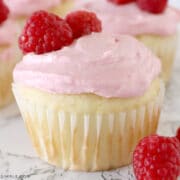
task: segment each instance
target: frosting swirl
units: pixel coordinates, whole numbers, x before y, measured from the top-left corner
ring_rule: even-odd
[[[54,93],[69,94],[91,93],[108,98],[113,97],[119,97],[124,98],[131,97],[135,97],[143,95],[150,85],[153,80],[159,75],[161,68],[160,61],[142,44],[132,37],[124,35],[118,36],[112,36],[101,33],[93,33],[93,34],[80,38],[71,45],[60,50],[40,55],[36,55],[32,53],[25,55],[23,59],[16,67],[14,71],[14,81],[17,83]]]

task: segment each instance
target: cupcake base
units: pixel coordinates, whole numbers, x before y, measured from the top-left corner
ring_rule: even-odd
[[[166,84],[170,80],[171,74],[176,53],[177,39],[178,35],[168,36],[149,35],[139,35],[141,36],[137,36],[137,39],[141,41],[143,43],[155,53],[160,59],[162,63],[162,76]]]
[[[13,85],[13,90],[19,107],[34,146],[40,158],[52,164],[64,169],[90,171],[107,170],[120,167],[129,164],[131,161],[132,153],[139,140],[145,136],[155,133],[159,119],[163,96],[164,94],[164,88],[163,84],[159,85],[159,80],[152,84],[152,88],[143,97],[131,99],[120,99],[116,98],[108,99],[91,94],[75,95],[61,95],[53,94],[30,88],[23,87],[17,84]]]

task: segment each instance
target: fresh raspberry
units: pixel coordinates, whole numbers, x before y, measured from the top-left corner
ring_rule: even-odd
[[[107,0],[109,1],[116,4],[126,4],[134,1],[136,0]]]
[[[92,32],[100,32],[102,29],[101,25],[101,21],[97,18],[96,14],[92,12],[83,11],[79,10],[81,11],[76,11],[71,13],[66,16],[66,22],[69,24],[72,29],[73,33],[73,37],[76,38],[81,37],[81,36],[90,34]]]
[[[168,0],[137,0],[137,3],[139,7],[143,10],[153,13],[158,14],[158,13],[162,13],[165,9],[167,6],[167,4]]]
[[[22,33],[19,38],[19,45],[22,50],[24,53],[33,52],[37,54],[40,54],[60,49],[64,46],[66,46],[70,44],[73,40],[72,33],[72,31],[70,27],[64,20],[57,16],[53,14],[43,11],[37,11],[29,18],[26,24]]]
[[[173,137],[173,138],[154,135],[148,137],[146,137],[140,141],[140,142],[137,146],[133,154],[133,164],[134,170],[137,180],[176,180],[180,172],[180,143],[177,138]]]
[[[179,142],[180,140],[180,126],[177,131],[176,138],[178,138]]]
[[[8,7],[4,4],[3,0],[0,0],[0,24],[5,21],[8,17],[9,11]]]

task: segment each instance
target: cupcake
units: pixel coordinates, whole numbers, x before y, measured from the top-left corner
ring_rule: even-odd
[[[27,22],[31,21],[33,29],[27,24],[20,39],[26,39],[27,42],[20,41],[20,46],[22,50],[28,52],[20,63],[15,67],[14,76],[13,91],[33,144],[40,158],[52,164],[65,169],[89,171],[106,170],[123,166],[131,163],[131,156],[135,146],[142,137],[155,133],[160,115],[164,92],[163,80],[159,77],[161,66],[159,59],[152,54],[145,46],[132,37],[125,35],[108,35],[101,32],[100,23],[95,14],[81,11],[68,15],[66,21],[72,29],[68,29],[62,19],[59,23],[63,23],[58,30],[66,38],[65,42],[70,42],[66,35],[72,33],[75,38],[71,43],[63,45],[61,44],[59,49],[54,50],[54,46],[50,46],[52,42],[47,42],[43,37],[48,35],[57,36],[55,28],[51,26],[54,31],[48,29],[43,32],[39,38],[42,44],[37,43],[35,48],[33,42],[27,40],[29,38],[35,41],[35,37],[27,37],[29,31],[37,31],[35,22],[32,21],[36,19],[37,13]],[[52,22],[53,14],[46,14],[46,21],[40,20],[44,30],[48,21]],[[79,24],[79,27],[73,26],[70,22],[70,18],[74,24]],[[25,46],[29,43],[30,50]],[[77,34],[77,28],[82,34]],[[59,41],[65,40],[65,38],[59,38]],[[38,49],[42,51],[35,51]]]
[[[167,5],[166,2],[168,1],[154,1],[156,4],[152,8],[153,2],[146,0],[139,0],[136,2],[132,2],[125,4],[117,4],[113,3],[113,0],[98,0],[98,2],[95,0],[91,0],[83,1],[85,0],[76,1],[75,9],[84,9],[96,12],[98,16],[102,21],[103,27],[104,32],[117,35],[122,34],[132,35],[145,44],[149,48],[161,59],[162,65],[162,73],[165,83],[169,81],[172,69],[173,63],[174,58],[176,53],[177,35],[177,26],[180,20],[180,12],[176,9]],[[116,3],[121,3],[121,1],[115,0]],[[142,2],[147,4],[141,4]],[[148,4],[149,1],[152,4]]]
[[[72,4],[73,4],[73,0],[4,0],[7,5],[9,8],[10,9],[12,18],[18,19],[19,22],[24,24],[25,19],[29,16],[34,12],[38,10],[47,10],[56,13],[60,15],[64,15],[69,8],[71,8]]]
[[[17,47],[16,43],[17,39],[16,40],[19,30],[19,28],[15,22],[11,20],[7,19],[8,13],[9,12],[7,8],[3,3],[1,0],[0,5],[0,108],[6,105],[12,101],[13,97],[11,89],[12,77],[12,72],[15,65],[20,58],[20,53]]]

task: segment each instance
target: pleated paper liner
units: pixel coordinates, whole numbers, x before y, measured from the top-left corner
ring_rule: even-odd
[[[173,67],[173,65],[177,49],[177,42],[178,34],[174,34],[176,35],[167,36],[149,35],[145,35],[137,36],[137,39],[141,41],[143,43],[154,52],[155,55],[159,57],[162,63],[162,76],[166,84],[167,83],[168,83],[170,79]]]
[[[52,164],[65,169],[89,171],[106,170],[123,166],[129,164],[131,161],[132,153],[135,146],[142,137],[155,133],[157,128],[164,94],[164,87],[162,82],[161,88],[156,96],[150,99],[145,103],[126,111],[104,112],[99,113],[94,111],[86,112],[75,111],[76,107],[74,111],[68,111],[61,108],[65,102],[56,101],[54,97],[50,100],[53,95],[29,88],[25,88],[18,85],[13,85],[13,90],[18,104],[32,141],[35,148],[40,158]],[[36,98],[31,98],[33,94],[36,94]],[[44,96],[43,101],[41,98]]]

